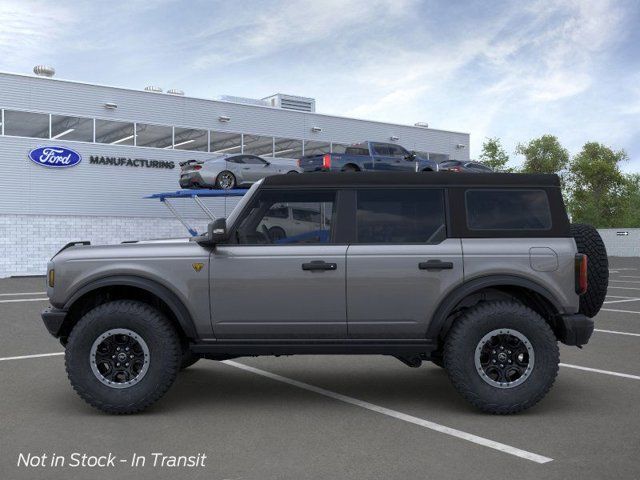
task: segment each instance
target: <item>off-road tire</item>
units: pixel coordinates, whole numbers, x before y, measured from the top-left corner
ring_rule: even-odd
[[[140,412],[151,405],[164,395],[173,383],[180,367],[182,355],[179,337],[173,325],[160,311],[143,302],[128,300],[118,300],[99,305],[88,312],[76,323],[69,336],[65,354],[65,363],[67,374],[72,386],[82,399],[94,407],[105,412],[115,414],[128,414]],[[145,341],[149,351],[149,364],[145,376],[137,383],[125,388],[113,388],[102,383],[91,369],[90,352],[94,341],[107,331],[120,328],[132,330]]]
[[[183,351],[181,359],[180,370],[183,370],[193,365],[200,360],[201,357],[195,354],[188,349]]]
[[[471,308],[454,323],[445,340],[444,353],[444,366],[454,387],[467,401],[484,412],[495,414],[510,414],[520,412],[533,406],[545,396],[555,381],[559,366],[559,351],[556,338],[550,327],[539,314],[520,303],[515,301],[493,301],[480,304]],[[530,341],[535,358],[531,372],[523,382],[510,388],[499,388],[486,382],[478,372],[474,360],[475,351],[483,337],[496,329],[510,329],[520,332]]]
[[[580,296],[580,301],[579,312],[589,317],[594,317],[600,310],[604,302],[607,293],[609,277],[609,271],[608,258],[605,245],[597,230],[590,225],[582,224],[571,224],[571,234],[575,240],[577,246],[578,252],[588,256],[587,270],[588,286],[586,293]]]

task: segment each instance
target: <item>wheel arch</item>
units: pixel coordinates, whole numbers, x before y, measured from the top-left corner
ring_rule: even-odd
[[[492,275],[473,279],[462,284],[448,294],[439,304],[434,314],[427,330],[427,338],[442,340],[459,314],[465,309],[482,301],[490,300],[498,296],[513,298],[523,303],[537,312],[543,317],[556,333],[556,318],[563,310],[562,306],[553,293],[543,286],[529,279],[513,275]]]
[[[359,172],[360,171],[362,170],[360,166],[358,164],[351,162],[347,163],[341,168],[344,169],[350,167]]]
[[[60,332],[60,338],[64,341],[75,324],[85,312],[96,306],[109,301],[121,299],[132,299],[144,301],[160,309],[174,324],[183,339],[197,338],[197,334],[191,314],[177,295],[168,288],[150,279],[129,275],[120,275],[100,278],[87,283],[74,292],[72,296],[65,302],[64,309],[68,312]]]

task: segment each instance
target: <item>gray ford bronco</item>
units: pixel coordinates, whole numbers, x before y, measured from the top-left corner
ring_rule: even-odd
[[[592,319],[602,306],[608,285],[607,254],[599,234],[590,226],[569,224],[557,176],[511,174],[321,173],[270,177],[253,185],[227,219],[212,221],[205,235],[182,240],[128,242],[120,245],[93,246],[84,241],[71,244],[54,256],[48,266],[48,294],[52,306],[42,314],[46,327],[66,348],[66,370],[74,390],[91,405],[109,413],[134,413],[149,407],[169,389],[179,371],[201,359],[222,360],[244,356],[308,354],[380,354],[392,356],[413,368],[428,360],[445,369],[458,392],[481,411],[502,414],[518,412],[534,405],[550,390],[560,365],[558,343],[581,346],[587,343],[595,326]]]

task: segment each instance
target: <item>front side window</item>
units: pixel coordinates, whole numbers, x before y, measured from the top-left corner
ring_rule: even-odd
[[[334,213],[336,192],[327,190],[302,192],[288,191],[270,191],[266,190],[259,193],[248,210],[243,215],[239,222],[236,239],[239,244],[307,244],[332,243],[332,220]],[[292,217],[288,216],[289,208],[293,212]]]
[[[442,189],[417,189],[397,190],[378,189],[374,190],[361,190],[357,192],[357,243],[438,243],[446,238],[444,195]]]
[[[374,150],[376,155],[383,156],[390,156],[391,154],[390,150],[388,145],[382,144],[373,144],[373,148]]]
[[[467,225],[470,230],[549,230],[552,224],[549,204],[546,191],[540,190],[504,189],[473,189],[466,192],[465,197],[467,217]]]
[[[258,157],[254,156],[246,156],[242,158],[244,158],[244,162],[243,163],[247,164],[260,165],[264,166],[267,162],[264,160]]]
[[[399,146],[395,145],[389,145],[388,148],[391,156],[399,158],[405,158],[405,157],[410,154],[403,148]]]

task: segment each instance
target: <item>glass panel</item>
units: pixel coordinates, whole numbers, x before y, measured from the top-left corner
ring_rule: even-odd
[[[126,145],[134,145],[134,124],[132,123],[96,119],[96,142],[99,143]]]
[[[384,190],[357,191],[357,238],[359,243],[438,243],[446,237],[443,191],[439,189]]]
[[[238,230],[239,244],[304,244],[331,243],[331,229],[335,196],[335,191],[263,191],[244,215]]]
[[[275,147],[274,156],[281,158],[292,158],[296,159],[302,157],[302,152],[303,144],[302,140],[289,139],[283,138],[275,138]]]
[[[267,137],[261,136],[244,134],[244,146],[243,153],[248,154],[273,157],[273,137]]]
[[[93,119],[67,116],[52,115],[51,126],[51,138],[76,141],[93,142]]]
[[[136,146],[162,148],[172,147],[172,128],[165,126],[138,123],[136,126]]]
[[[211,141],[210,152],[215,153],[226,154],[241,153],[242,142],[241,139],[241,134],[211,131]]]
[[[551,215],[546,191],[540,190],[492,190],[488,189],[484,190],[477,189],[466,191],[467,225],[469,229],[476,230],[547,230],[551,228]]]
[[[332,143],[331,146],[332,150],[331,153],[342,154],[344,154],[346,149],[346,148],[350,146],[348,144]]]
[[[208,134],[207,130],[190,129],[175,127],[174,149],[198,151],[208,151]]]
[[[35,113],[5,110],[4,117],[5,126],[4,131],[5,135],[30,137],[39,138],[49,138],[49,115]]]
[[[331,144],[328,142],[312,141],[308,140],[304,142],[304,156],[320,155],[331,152]]]

